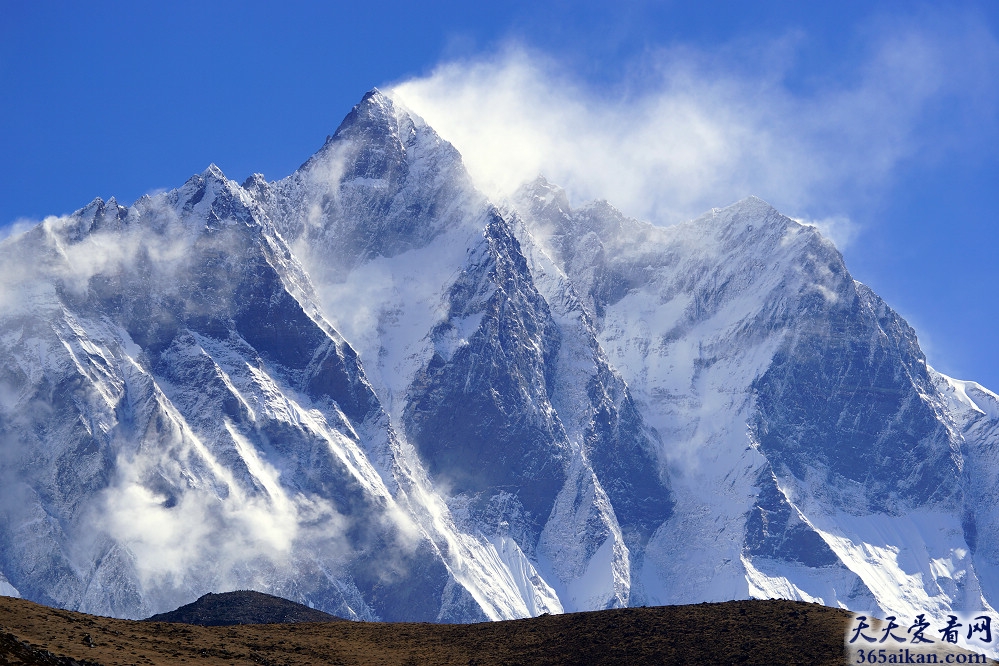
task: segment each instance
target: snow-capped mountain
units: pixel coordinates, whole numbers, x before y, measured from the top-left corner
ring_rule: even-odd
[[[853,280],[833,244],[754,197],[669,229],[633,221],[602,201],[573,210],[561,189],[539,178],[507,202],[490,202],[474,189],[456,150],[397,100],[372,90],[300,170],[274,183],[257,175],[238,185],[213,166],[176,190],[141,199],[130,207],[97,200],[68,218],[52,218],[0,247],[0,592],[77,610],[133,618],[169,610],[209,592],[252,587],[346,617],[391,620],[471,621],[633,605],[781,596],[901,615],[993,608],[999,588],[999,459],[999,397],[976,384],[947,378],[927,366],[912,329],[869,289]]]

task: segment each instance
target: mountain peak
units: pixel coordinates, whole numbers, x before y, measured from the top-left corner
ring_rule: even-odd
[[[374,130],[388,131],[397,125],[395,105],[391,99],[376,88],[374,88],[365,94],[342,121],[332,136],[328,139],[327,143],[356,132],[364,136]]]
[[[98,211],[104,208],[106,204],[105,200],[99,196],[95,198],[85,206],[74,212],[74,216],[82,216],[93,215]]]
[[[771,232],[782,233],[788,224],[796,224],[766,201],[754,195],[750,195],[725,207],[712,209],[703,215],[690,222],[695,225],[708,222],[710,226],[726,233],[751,233],[755,236],[765,235]]]
[[[406,124],[411,133],[417,124],[425,125],[421,119],[417,122],[412,113],[400,114],[394,101],[378,89],[374,88],[365,94],[344,118],[332,135],[328,135],[322,147],[300,167],[299,171],[307,171],[319,164],[326,163],[330,156],[339,161],[336,146],[346,141],[374,148],[379,152],[395,152],[395,147],[404,142],[402,136],[406,131],[401,127]]]
[[[374,102],[379,103],[383,101],[387,101],[389,98],[376,87],[374,87],[362,96],[361,103],[364,103],[370,100],[374,100]]]
[[[214,210],[213,215],[232,215],[241,219],[245,217],[245,211],[241,211],[242,205],[233,207],[232,203],[238,201],[244,204],[249,201],[249,194],[237,183],[227,178],[220,168],[212,162],[202,173],[193,175],[179,188],[167,194],[168,198],[178,211],[199,209],[203,212]],[[225,203],[219,205],[220,197]]]
[[[755,195],[749,195],[721,209],[713,209],[716,211],[728,211],[752,214],[765,215],[778,212],[772,205],[763,199]]]
[[[351,110],[321,148],[300,167],[299,172],[309,180],[347,182],[361,178],[373,181],[392,181],[400,183],[407,178],[412,167],[415,178],[436,181],[442,171],[451,173],[463,189],[467,184],[467,176],[457,150],[440,136],[423,119],[406,107],[405,103],[375,88],[368,92]]]
[[[222,182],[226,182],[228,180],[220,168],[215,163],[212,163],[199,175],[206,180],[214,180]]]
[[[335,616],[283,598],[251,590],[243,590],[216,594],[212,593],[203,595],[195,601],[170,612],[156,614],[145,621],[182,623],[206,626],[227,626],[247,624],[270,624],[304,622],[326,622],[337,621],[341,619]]]
[[[542,174],[538,174],[534,179],[523,184],[513,195],[513,200],[535,213],[555,207],[552,211],[559,210],[563,212],[569,212],[571,207],[565,190],[559,186],[552,183]]]

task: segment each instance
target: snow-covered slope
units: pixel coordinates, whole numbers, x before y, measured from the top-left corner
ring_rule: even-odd
[[[540,178],[499,208],[474,189],[456,150],[397,100],[372,90],[299,171],[272,183],[257,174],[238,186],[213,166],[176,190],[138,200],[131,208],[98,200],[68,218],[51,219],[0,247],[0,592],[90,612],[137,617],[179,606],[207,592],[251,587],[356,619],[467,621],[630,605],[777,596],[900,614],[993,607],[999,584],[999,460],[995,460],[999,398],[976,384],[943,377],[927,366],[912,330],[871,291],[851,278],[834,246],[754,197],[669,229],[630,220],[602,201],[573,210],[562,191]]]

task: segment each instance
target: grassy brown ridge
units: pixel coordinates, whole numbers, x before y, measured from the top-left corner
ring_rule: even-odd
[[[852,616],[847,611],[807,603],[779,600],[731,602],[680,606],[621,609],[547,616],[531,619],[465,625],[341,622],[208,627],[160,622],[142,622],[104,618],[42,606],[24,600],[0,597],[0,664],[205,664],[462,664],[748,664],[774,666],[786,664],[831,665],[848,663],[843,640]]]
[[[224,626],[252,624],[346,621],[342,619],[289,600],[251,590],[242,590],[217,594],[205,594],[194,602],[183,606],[173,611],[162,613],[149,617],[145,621],[192,624],[204,626]]]

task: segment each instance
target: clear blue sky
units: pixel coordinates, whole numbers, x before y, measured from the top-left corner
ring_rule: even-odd
[[[97,196],[129,203],[146,192],[178,186],[213,161],[237,181],[257,171],[272,179],[286,176],[313,153],[365,91],[412,79],[451,81],[437,67],[458,62],[453,78],[467,92],[493,85],[514,53],[537,64],[533,80],[570,89],[553,100],[602,100],[604,117],[619,122],[649,99],[688,100],[710,119],[749,119],[732,141],[748,156],[728,164],[725,177],[709,178],[715,161],[696,153],[691,159],[712,183],[690,205],[722,206],[753,192],[789,214],[813,219],[836,218],[853,232],[843,251],[854,277],[870,285],[915,326],[931,363],[943,371],[999,390],[999,283],[997,279],[999,158],[999,2],[634,2],[615,5],[603,2],[406,3],[122,2],[5,2],[0,3],[0,225],[74,211]],[[583,180],[578,192],[615,201],[615,191],[599,192],[601,179]],[[472,84],[470,70],[499,62]],[[766,166],[766,161],[788,163],[784,171]]]

